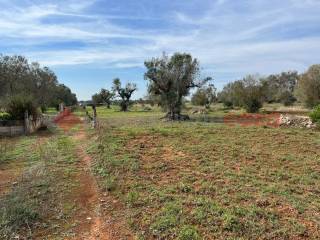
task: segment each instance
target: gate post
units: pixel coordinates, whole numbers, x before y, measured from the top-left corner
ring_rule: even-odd
[[[96,106],[94,105],[92,106],[93,112],[93,120],[92,125],[93,123],[93,128],[96,128],[97,126],[97,117]]]
[[[29,132],[29,117],[27,109],[24,114],[24,122],[25,134],[27,135]]]

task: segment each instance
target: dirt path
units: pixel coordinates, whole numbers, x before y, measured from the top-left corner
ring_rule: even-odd
[[[92,159],[86,152],[84,146],[86,135],[82,121],[78,117],[71,113],[70,115],[64,117],[57,122],[57,125],[64,130],[67,134],[72,136],[76,143],[76,153],[80,160],[80,166],[81,170],[78,177],[79,183],[78,191],[74,193],[75,201],[79,210],[74,219],[73,222],[78,224],[75,228],[75,235],[73,239],[100,240],[111,240],[116,239],[110,234],[111,230],[106,226],[106,222],[103,218],[102,213],[102,206],[104,202],[103,196],[100,192],[95,178],[91,172]],[[76,130],[71,130],[71,129],[80,124],[80,128]]]

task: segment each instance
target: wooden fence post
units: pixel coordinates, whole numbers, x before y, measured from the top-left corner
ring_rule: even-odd
[[[24,114],[24,120],[25,134],[27,135],[29,132],[29,117],[27,109]]]
[[[96,106],[94,105],[92,106],[93,110],[93,128],[96,128],[97,126],[97,117]]]

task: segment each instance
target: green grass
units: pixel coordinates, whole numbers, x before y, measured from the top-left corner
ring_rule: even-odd
[[[74,178],[77,171],[75,166],[76,158],[74,151],[74,145],[69,137],[57,132],[53,135],[49,134],[47,139],[40,140],[40,137],[36,135],[9,139],[2,139],[3,143],[5,142],[11,146],[6,151],[4,161],[0,161],[0,165],[1,169],[17,169],[18,165],[21,176],[14,180],[18,183],[12,187],[6,194],[0,196],[0,239],[13,239],[19,236],[27,238],[34,239],[38,232],[45,233],[46,237],[53,239],[55,234],[66,231],[65,227],[65,223],[74,210],[74,206],[69,197],[70,191],[75,187],[74,182]]]
[[[48,108],[45,112],[45,114],[50,115],[54,115],[58,114],[58,112],[56,108]]]
[[[88,151],[97,159],[96,172],[103,177],[107,188],[113,196],[123,203],[123,207],[111,210],[117,213],[123,213],[133,232],[141,239],[224,239],[320,239],[320,226],[319,222],[320,200],[317,188],[320,184],[318,171],[320,164],[320,155],[319,146],[320,132],[300,129],[283,129],[256,127],[227,126],[219,124],[195,122],[167,123],[162,122],[156,117],[152,118],[136,113],[122,113],[110,112],[110,117],[106,117],[102,123],[102,128],[97,132],[98,138]],[[135,116],[129,119],[130,114]]]

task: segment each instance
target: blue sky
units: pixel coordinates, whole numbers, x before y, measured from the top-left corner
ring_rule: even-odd
[[[167,0],[152,1],[146,0],[12,0],[0,0],[0,53],[23,55],[53,69],[56,73],[60,82],[67,84],[81,100],[90,99],[91,95],[103,87],[110,88],[113,78],[120,77],[124,82],[131,81],[137,83],[139,91],[135,94],[135,98],[143,97],[146,92],[146,82],[143,78],[144,68],[143,61],[161,55],[164,51],[169,54],[179,51],[190,53],[201,62],[203,76],[213,76],[215,85],[220,89],[228,82],[238,79],[246,75],[259,73],[263,75],[289,70],[305,71],[311,64],[320,63],[320,0]]]

